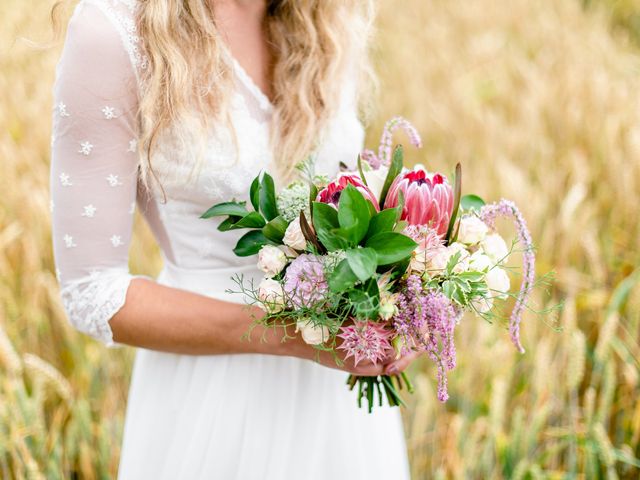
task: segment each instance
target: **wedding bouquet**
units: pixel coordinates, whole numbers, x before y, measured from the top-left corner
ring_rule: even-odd
[[[516,298],[508,321],[511,339],[520,352],[524,352],[519,337],[520,318],[534,282],[534,254],[531,238],[523,218],[513,202],[506,200],[488,204],[476,195],[461,196],[461,166],[457,165],[451,182],[443,174],[430,172],[420,164],[409,170],[403,164],[403,149],[400,144],[392,150],[392,136],[395,129],[402,128],[416,147],[422,146],[416,129],[400,116],[386,123],[378,154],[366,149],[358,158],[357,172],[342,172],[332,179],[314,175],[309,160],[301,168],[304,177],[276,193],[272,177],[266,172],[255,178],[249,190],[250,209],[245,201],[230,201],[212,206],[201,218],[226,217],[217,228],[222,231],[248,229],[232,251],[239,256],[257,255],[257,265],[266,276],[257,286],[239,276],[235,278],[242,292],[266,312],[257,322],[264,325],[294,325],[304,341],[319,350],[331,352],[340,365],[339,349],[356,364],[366,359],[375,364],[395,355],[396,359],[413,351],[424,351],[437,367],[439,401],[448,399],[446,373],[457,365],[453,332],[467,310],[490,320],[499,316],[499,305],[510,297]],[[366,398],[369,411],[386,396],[389,406],[404,404],[398,390],[414,388],[405,372],[395,375],[372,377],[350,375],[346,383],[357,390],[359,407]],[[519,291],[511,294],[507,262],[519,243],[523,254],[522,279]],[[509,245],[495,229],[498,216],[510,217],[515,223],[518,238]]]

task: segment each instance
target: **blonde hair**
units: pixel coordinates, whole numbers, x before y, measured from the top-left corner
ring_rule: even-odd
[[[367,51],[367,46],[373,12],[373,0],[267,0],[266,29],[273,59],[272,70],[274,105],[271,127],[271,144],[276,165],[282,178],[291,178],[297,164],[313,152],[317,145],[324,127],[337,108],[343,83],[337,80],[344,74],[357,75],[359,105],[364,106],[372,77]],[[226,99],[232,86],[232,74],[224,60],[222,44],[215,20],[213,0],[141,0],[136,19],[148,63],[142,77],[144,88],[139,107],[140,131],[139,145],[147,160],[141,164],[142,179],[147,187],[149,174],[153,172],[151,161],[153,148],[160,133],[195,114],[202,129],[208,129],[210,120],[219,121],[225,119]],[[205,86],[201,85],[202,79],[215,79]]]

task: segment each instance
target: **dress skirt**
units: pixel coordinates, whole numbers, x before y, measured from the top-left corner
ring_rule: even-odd
[[[410,478],[400,408],[386,406],[375,408],[372,414],[357,407],[355,393],[346,386],[347,373],[297,358],[254,354],[219,355],[190,355],[167,353],[137,348],[128,398],[118,480],[196,480],[200,479],[245,480],[378,480],[402,480]],[[231,276],[243,268],[207,270],[188,270],[166,264],[157,282],[230,301],[242,301],[240,295],[225,292]],[[257,275],[254,266],[247,274]]]

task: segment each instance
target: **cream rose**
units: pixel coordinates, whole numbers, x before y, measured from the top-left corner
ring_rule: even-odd
[[[278,247],[270,245],[264,245],[258,253],[258,268],[264,272],[268,277],[272,277],[281,272],[287,263],[287,259],[285,253],[281,251]]]
[[[471,255],[469,259],[469,270],[481,272],[486,271],[494,264],[491,260],[482,250],[478,250]]]
[[[488,232],[488,227],[484,222],[474,215],[469,215],[461,218],[457,240],[459,242],[470,245],[474,245],[482,241],[486,236]]]
[[[300,331],[303,339],[307,344],[314,345],[320,344],[329,339],[329,331],[326,326],[314,325],[309,319],[299,319],[296,324],[296,332]]]
[[[448,253],[447,263],[456,253],[460,252],[460,255],[456,264],[453,270],[456,273],[461,273],[469,269],[469,259],[470,255],[465,246],[459,242],[455,242],[447,247],[447,255]],[[446,269],[446,263],[445,266]]]
[[[496,233],[488,234],[485,239],[480,243],[480,247],[489,258],[495,263],[496,263],[504,259],[508,254],[509,250],[505,241],[500,235]]]
[[[296,218],[289,224],[285,232],[283,239],[283,243],[288,246],[296,250],[305,250],[306,246],[306,240],[300,226],[299,218]]]
[[[282,286],[278,281],[269,278],[265,278],[260,282],[258,289],[258,298],[264,304],[260,305],[266,310],[272,313],[276,313],[282,311],[284,308],[284,294]]]
[[[508,297],[507,293],[509,292],[510,286],[510,280],[508,275],[504,269],[496,267],[488,271],[485,278],[488,287],[490,291],[490,293],[494,294],[499,293],[498,298],[506,299]]]

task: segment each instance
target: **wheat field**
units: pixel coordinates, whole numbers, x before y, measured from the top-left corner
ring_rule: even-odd
[[[449,377],[450,400],[444,405],[436,400],[433,364],[423,362],[412,368],[417,390],[404,414],[413,479],[550,479],[639,478],[640,470],[640,6],[636,1],[438,0],[380,0],[374,54],[380,85],[375,119],[369,127],[368,144],[375,147],[385,119],[398,114],[410,119],[424,136],[422,151],[408,149],[409,160],[449,173],[457,160],[463,164],[464,189],[489,199],[510,198],[520,205],[529,222],[538,250],[538,275],[556,272],[552,286],[538,289],[534,299],[538,310],[561,305],[548,316],[526,315],[522,326],[526,354],[517,354],[503,328],[468,316],[456,332],[460,366]],[[23,36],[42,42],[50,37],[48,1],[2,0],[0,12],[0,479],[113,478],[116,473],[133,349],[109,350],[76,332],[65,319],[58,295],[51,252],[48,184],[51,88],[59,47],[39,50],[19,39]],[[155,275],[161,266],[152,236],[138,217],[131,253],[131,271]]]

